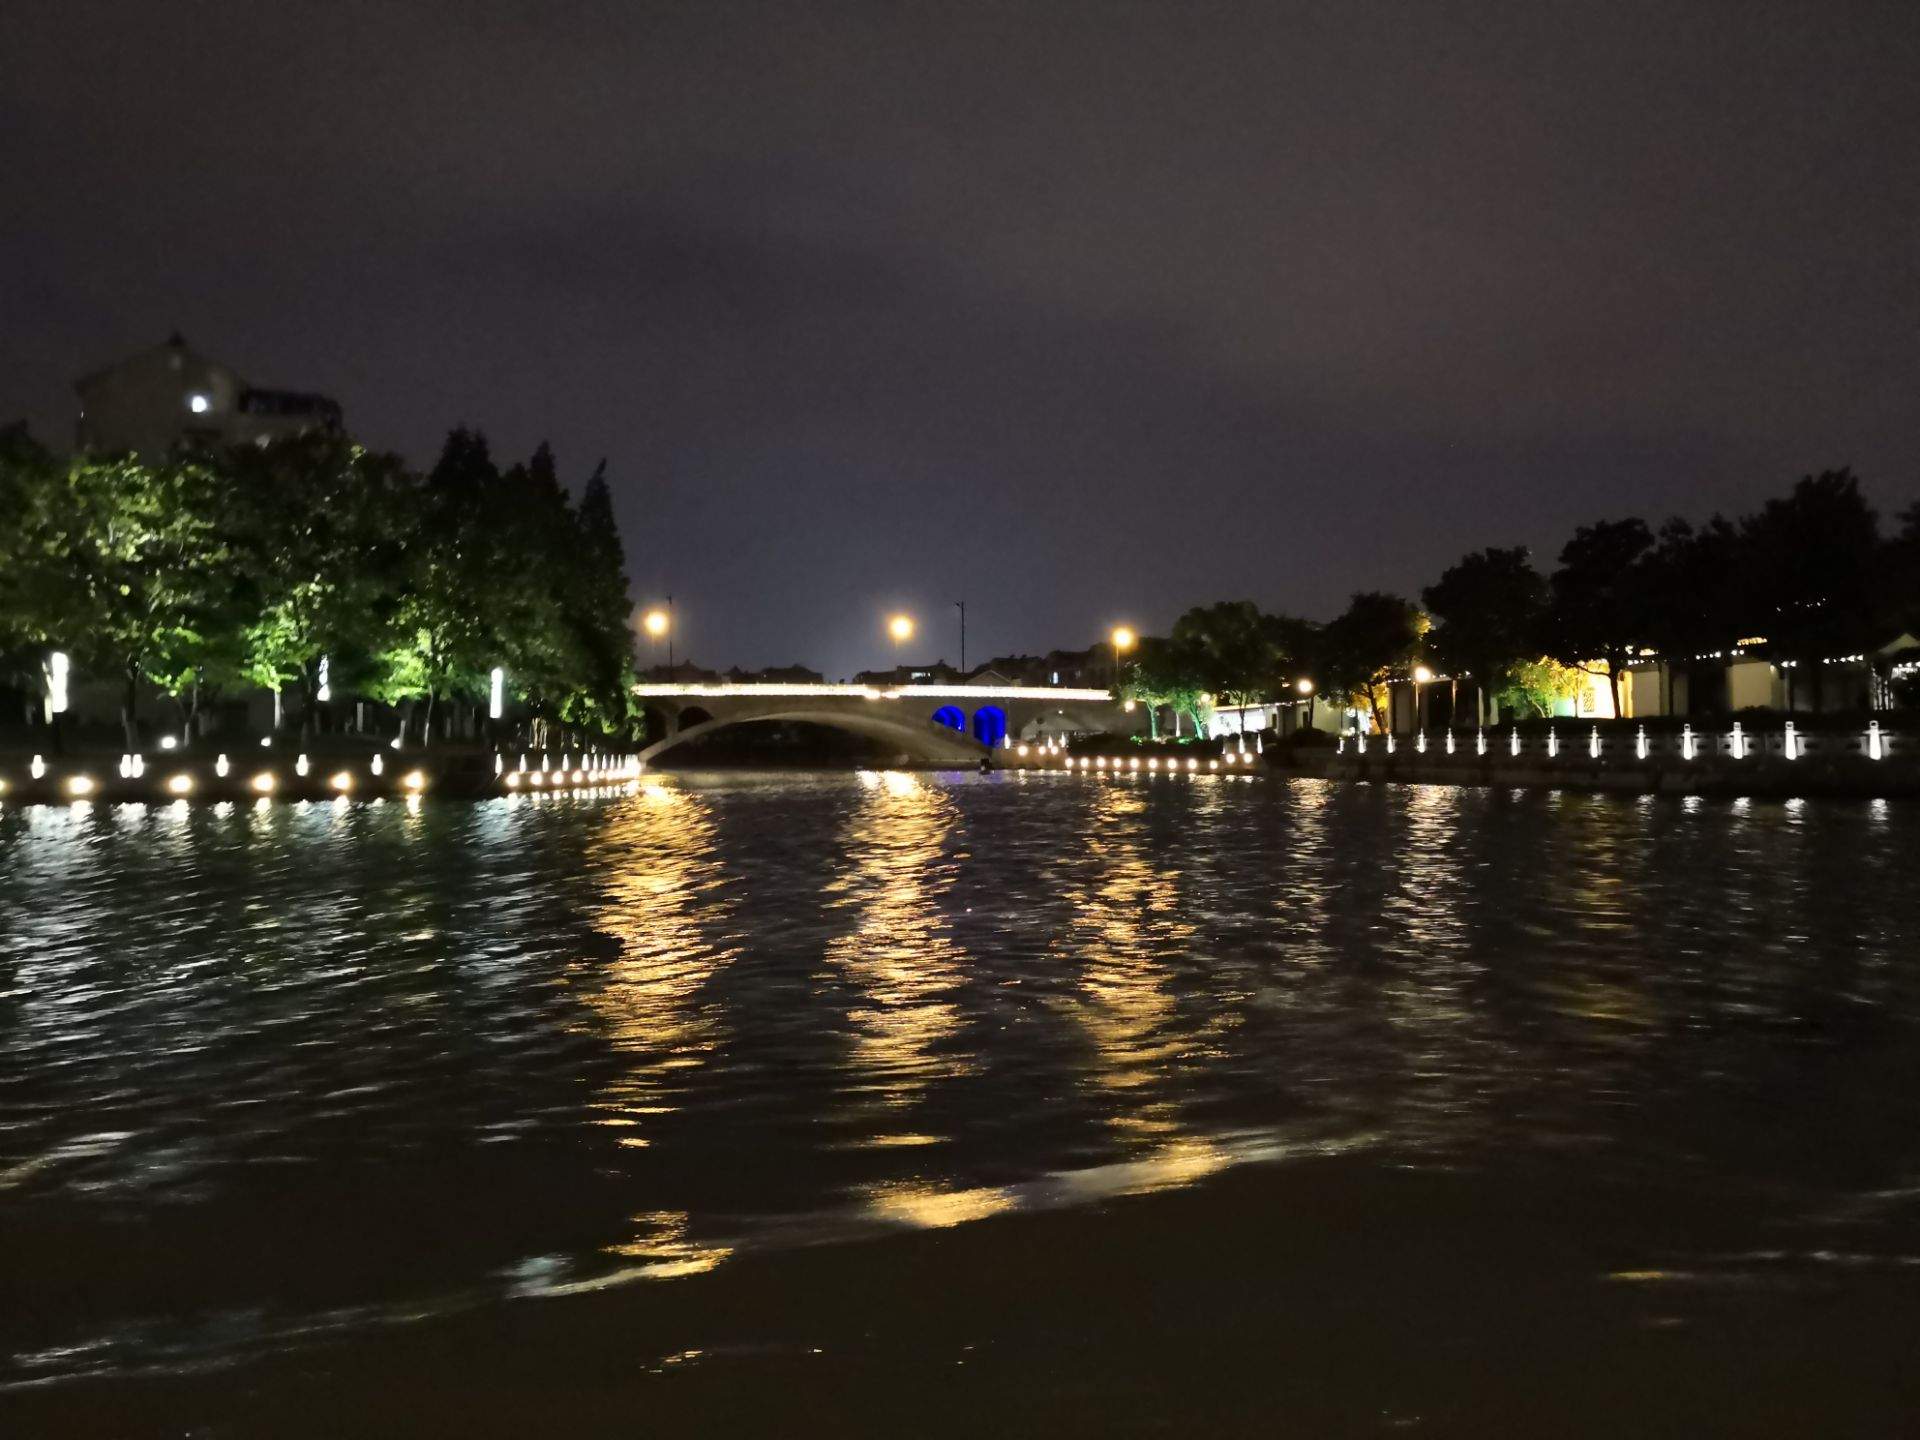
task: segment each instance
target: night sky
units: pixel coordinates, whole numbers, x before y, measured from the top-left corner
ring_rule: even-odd
[[[1809,470],[1851,463],[1886,513],[1920,493],[1920,6],[1829,4],[984,4],[86,4],[10,4],[0,42],[0,409],[63,441],[72,433],[71,377],[179,331],[254,382],[332,393],[363,442],[429,461],[450,425],[479,425],[508,459],[549,438],[573,482],[608,457],[639,600],[674,593],[684,654],[715,665],[808,661],[835,676],[891,660],[882,618],[904,607],[929,631],[911,658],[956,657],[951,601],[969,601],[969,656],[1088,643],[1118,619],[1156,629],[1191,603],[1231,597],[1325,618],[1361,586],[1413,592],[1467,548],[1526,542],[1547,563],[1575,522],[1747,508]]]

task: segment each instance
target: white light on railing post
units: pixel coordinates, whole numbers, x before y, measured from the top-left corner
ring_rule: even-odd
[[[1390,756],[1396,752],[1396,744],[1395,737],[1390,731],[1386,738],[1386,744],[1387,752]]]
[[[1424,754],[1426,750],[1426,741],[1423,729],[1417,733],[1416,749],[1418,753]]]
[[[1596,725],[1591,731],[1589,745],[1589,758],[1598,760],[1601,753],[1601,742],[1600,733]]]
[[[1446,753],[1450,756],[1455,753],[1455,735],[1450,728],[1446,733],[1445,742],[1445,747]]]
[[[1357,753],[1364,755],[1366,751],[1367,734],[1363,731],[1356,732],[1357,748]]]
[[[1868,729],[1868,754],[1870,759],[1877,761],[1883,758],[1883,742],[1879,721],[1872,721]]]
[[[1557,758],[1558,750],[1557,732],[1550,727],[1548,731],[1547,746],[1547,753],[1549,758]]]
[[[1638,726],[1636,741],[1636,755],[1638,759],[1644,761],[1648,756],[1648,742],[1645,725]]]
[[[500,667],[494,667],[490,673],[489,717],[494,720],[502,719],[504,707],[504,670]]]
[[[321,703],[328,703],[331,699],[330,674],[330,657],[322,656],[319,662],[318,681],[316,692],[316,699]]]
[[[1682,755],[1684,760],[1691,761],[1695,758],[1695,739],[1690,724],[1683,726],[1682,745]]]
[[[1746,741],[1741,722],[1736,721],[1732,729],[1731,744],[1732,756],[1736,759],[1746,758]]]
[[[1476,754],[1483,757],[1487,751],[1487,743],[1484,728],[1480,728],[1477,732],[1476,739]]]
[[[1519,731],[1515,728],[1510,730],[1510,756],[1516,757],[1520,754],[1521,742]]]
[[[1783,746],[1784,758],[1791,761],[1799,758],[1799,743],[1795,724],[1790,720],[1785,723]]]

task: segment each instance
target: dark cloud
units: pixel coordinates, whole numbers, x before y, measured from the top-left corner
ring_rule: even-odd
[[[1920,43],[1910,6],[1081,5],[34,6],[12,17],[0,61],[0,171],[13,181],[0,234],[0,404],[64,432],[69,376],[175,328],[266,381],[331,389],[367,441],[428,457],[449,424],[480,423],[507,454],[549,437],[577,473],[608,456],[640,590],[675,593],[693,652],[712,661],[810,659],[841,672],[882,655],[878,616],[906,604],[943,634],[953,598],[970,600],[970,649],[1047,647],[1224,594],[1325,614],[1355,585],[1416,586],[1469,545],[1521,541],[1549,551],[1582,518],[1745,506],[1808,468],[1852,462],[1889,509],[1915,494],[1920,292]]]

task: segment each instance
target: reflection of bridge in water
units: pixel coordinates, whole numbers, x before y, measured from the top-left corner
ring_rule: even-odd
[[[710,685],[640,684],[633,691],[648,712],[650,743],[638,756],[644,766],[679,746],[728,727],[755,721],[805,722],[846,731],[891,745],[913,762],[973,764],[989,751],[1014,739],[1033,739],[1099,731],[1131,730],[1138,721],[1106,690],[1016,686],[922,685],[875,687],[861,685],[720,683]]]

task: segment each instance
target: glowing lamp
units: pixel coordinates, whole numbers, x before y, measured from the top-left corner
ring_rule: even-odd
[[[65,653],[56,651],[49,655],[47,669],[47,711],[51,716],[66,712],[69,706],[70,657]]]
[[[170,793],[176,796],[186,796],[193,790],[194,784],[192,777],[185,774],[176,774],[168,779],[167,788]]]
[[[643,618],[643,628],[650,637],[657,640],[666,634],[670,625],[669,617],[665,611],[657,608],[647,611]]]
[[[75,775],[68,778],[65,783],[66,792],[71,796],[83,797],[92,793],[95,787],[94,781],[86,775]]]
[[[891,637],[896,643],[904,642],[912,637],[914,630],[914,621],[909,617],[902,614],[891,617],[888,623],[888,630]]]
[[[403,777],[402,784],[408,791],[419,792],[425,788],[427,776],[421,770],[413,770]]]
[[[502,718],[504,703],[504,670],[500,667],[495,667],[490,671],[489,718],[496,720]]]
[[[1123,625],[1115,627],[1111,633],[1111,641],[1116,651],[1124,652],[1135,645],[1137,638],[1135,631],[1130,627]]]
[[[344,794],[353,788],[353,777],[351,773],[343,770],[334,774],[330,779],[329,784],[334,790]]]
[[[271,772],[263,772],[254,776],[250,783],[252,789],[261,795],[270,794],[276,787],[276,778]]]
[[[1434,679],[1434,672],[1424,664],[1415,667],[1412,677],[1415,683],[1423,685],[1430,682]]]

